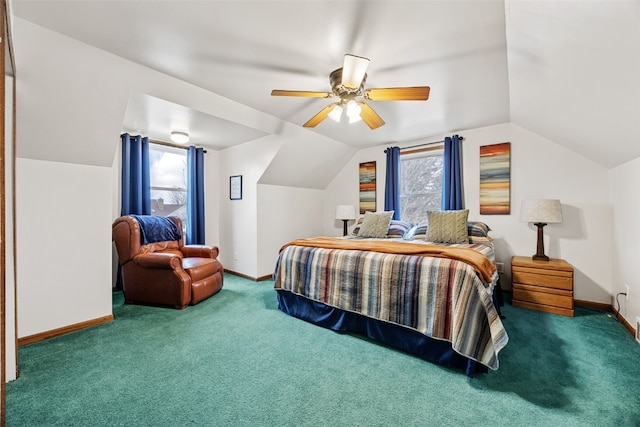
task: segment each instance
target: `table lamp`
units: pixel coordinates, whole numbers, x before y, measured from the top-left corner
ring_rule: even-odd
[[[537,227],[537,250],[536,254],[532,256],[533,260],[549,261],[549,257],[544,254],[543,227],[550,223],[561,223],[562,219],[561,202],[556,199],[537,199],[535,200],[524,200],[522,204],[520,215],[520,221],[534,223]]]
[[[338,205],[336,208],[335,218],[343,221],[344,228],[343,229],[343,236],[346,236],[348,232],[347,228],[347,224],[349,220],[355,219],[355,211],[353,205]]]

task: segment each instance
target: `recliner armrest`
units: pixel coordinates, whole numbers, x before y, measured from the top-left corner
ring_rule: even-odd
[[[174,270],[182,268],[182,260],[178,255],[169,253],[145,253],[137,255],[133,259],[134,262],[141,267],[147,268],[164,269],[169,269]]]
[[[191,257],[208,258],[216,259],[219,253],[219,249],[215,246],[199,245],[186,245],[180,248],[185,258]]]

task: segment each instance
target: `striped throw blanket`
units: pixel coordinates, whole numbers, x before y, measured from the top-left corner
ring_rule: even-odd
[[[410,328],[432,338],[450,341],[453,350],[494,370],[498,368],[498,353],[507,343],[508,337],[492,301],[493,283],[485,282],[474,266],[460,259],[438,256],[397,254],[373,250],[356,250],[351,243],[344,249],[299,245],[295,241],[282,247],[274,272],[275,288],[280,291],[287,291],[330,306]],[[493,250],[489,246],[477,245],[451,245],[473,250],[479,253]],[[402,245],[415,246],[441,246],[422,243],[395,242]],[[498,277],[494,270],[492,278]]]

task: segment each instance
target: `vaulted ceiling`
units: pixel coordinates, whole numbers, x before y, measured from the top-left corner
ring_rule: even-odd
[[[640,1],[471,1],[257,1],[104,1],[12,0],[10,4],[13,15],[187,82],[280,119],[300,126],[332,101],[325,99],[270,96],[272,89],[330,91],[328,73],[341,66],[346,52],[370,58],[366,88],[429,85],[432,90],[428,101],[378,101],[369,103],[387,124],[373,131],[362,122],[350,125],[326,120],[310,130],[356,148],[432,137],[511,121],[610,168],[640,155]],[[259,137],[255,130],[196,110],[187,105],[177,105],[143,94],[133,94],[123,124],[123,130],[139,131],[159,139],[168,139],[169,124],[182,120],[183,128],[199,138],[193,142],[217,149]]]

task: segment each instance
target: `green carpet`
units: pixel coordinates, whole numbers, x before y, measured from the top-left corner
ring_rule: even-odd
[[[578,308],[573,318],[515,308],[508,304],[502,309],[510,341],[500,355],[501,369],[469,379],[463,373],[436,365],[354,335],[333,332],[285,315],[278,310],[272,281],[256,283],[226,274],[224,288],[218,295],[185,310],[123,304],[121,293],[114,293],[114,322],[19,348],[20,379],[7,384],[7,426],[478,426],[640,426],[640,347],[622,325],[606,313]]]

